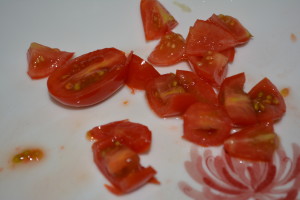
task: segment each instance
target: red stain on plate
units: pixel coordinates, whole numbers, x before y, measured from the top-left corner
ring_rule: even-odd
[[[282,148],[278,149],[271,162],[256,162],[244,161],[230,156],[223,151],[221,155],[214,156],[210,150],[206,150],[201,156],[195,146],[191,150],[191,160],[185,162],[185,167],[189,175],[199,184],[198,188],[192,186],[188,183],[182,180],[179,184],[180,189],[188,196],[196,200],[251,200],[296,200],[300,187],[300,146],[296,144],[293,144],[293,158],[288,157]]]

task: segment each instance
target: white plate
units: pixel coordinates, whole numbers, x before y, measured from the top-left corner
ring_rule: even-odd
[[[13,200],[20,199],[27,200],[38,199],[77,200],[88,199],[92,200],[131,199],[190,199],[182,190],[179,183],[183,181],[200,191],[205,188],[190,177],[183,163],[190,160],[190,152],[194,145],[181,139],[182,133],[182,120],[174,118],[170,119],[160,119],[150,110],[141,91],[132,96],[129,89],[124,88],[111,99],[93,107],[82,109],[71,109],[63,107],[49,98],[46,85],[46,79],[33,81],[26,74],[27,69],[26,52],[31,42],[37,42],[52,47],[56,47],[66,51],[74,51],[78,55],[106,47],[115,47],[127,52],[132,50],[143,59],[147,57],[157,42],[145,42],[139,7],[139,0],[125,1],[112,0],[108,1],[82,1],[78,0],[54,1],[17,1],[1,0],[0,5],[0,70],[0,92],[1,96],[0,113],[0,199]],[[213,13],[231,15],[239,19],[250,31],[254,37],[248,44],[237,49],[235,60],[229,67],[229,76],[244,71],[247,79],[245,88],[247,92],[253,85],[266,76],[280,89],[289,87],[290,95],[286,98],[287,112],[283,119],[275,127],[287,156],[292,157],[292,143],[300,144],[299,130],[300,126],[299,60],[300,46],[300,1],[243,1],[222,1],[160,0],[179,22],[174,31],[186,36],[189,28],[197,18],[206,19]],[[91,142],[86,139],[85,134],[91,127],[122,119],[127,119],[147,125],[153,132],[153,141],[150,153],[140,156],[143,166],[152,165],[157,171],[161,185],[148,184],[140,189],[128,195],[117,197],[108,192],[103,186],[107,181],[98,170],[92,160]],[[46,155],[42,162],[32,165],[12,167],[10,161],[12,156],[19,150],[28,147],[39,147],[44,149]],[[178,68],[189,69],[184,62],[175,66],[157,69],[162,73],[173,72]],[[188,6],[192,11],[186,12],[178,3]],[[205,149],[197,146],[196,150],[202,155]],[[291,33],[299,39],[292,40]],[[211,149],[218,155],[219,149]],[[122,103],[128,101],[127,106]],[[187,193],[193,191],[185,189]],[[264,191],[260,195],[265,196]]]

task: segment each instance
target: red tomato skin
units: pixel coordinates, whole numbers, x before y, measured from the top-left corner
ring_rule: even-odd
[[[135,152],[138,153],[144,153],[148,151],[149,151],[152,139],[152,133],[148,128],[147,126],[137,123],[131,122],[128,120],[120,120],[122,121],[117,121],[95,127],[89,131],[91,138],[101,141],[104,140],[109,139],[113,142],[119,142],[122,144],[127,146]]]
[[[176,76],[179,81],[179,83],[183,86],[186,91],[194,95],[198,101],[205,103],[208,103],[216,105],[218,104],[218,100],[217,95],[213,87],[208,83],[198,77],[194,72],[182,70],[177,70],[176,72]]]
[[[219,26],[233,35],[236,39],[236,40],[240,42],[240,44],[248,42],[251,38],[252,36],[250,32],[235,18],[231,16],[221,14],[219,15],[214,14],[206,21],[209,21]]]
[[[251,89],[248,93],[253,102],[254,109],[256,110],[258,120],[262,122],[271,121],[276,121],[280,120],[285,113],[286,111],[286,105],[283,97],[276,87],[268,78],[264,78]],[[269,95],[271,98],[267,99]]]
[[[185,46],[185,41],[183,37],[180,34],[172,32],[168,32],[170,33],[167,33],[163,36],[162,37],[159,43],[151,53],[148,58],[148,61],[155,65],[160,66],[169,66],[177,63],[183,60],[184,60]]]
[[[99,141],[95,142],[92,146],[94,161],[96,165],[100,171],[107,179],[112,185],[112,186],[105,185],[110,191],[117,195],[121,195],[124,194],[129,193],[139,188],[148,182],[151,182],[157,172],[150,166],[146,168],[137,163],[134,170],[130,172],[125,172],[121,175],[112,175],[109,171],[107,160],[109,155],[109,151],[115,148],[120,148],[110,140]],[[126,145],[125,148],[126,150]]]
[[[111,96],[125,84],[125,80],[127,76],[127,69],[128,63],[124,52],[121,51],[114,48],[104,48],[106,49],[97,50],[80,56],[69,61],[62,67],[58,69],[50,75],[47,82],[48,90],[51,96],[59,102],[65,105],[75,107],[81,107],[90,106],[102,102]],[[80,81],[84,78],[88,77],[89,73],[92,73],[96,75],[97,74],[90,70],[108,70],[99,77],[100,81],[96,80],[86,87],[75,91],[66,89],[68,82],[73,81]],[[98,67],[97,65],[102,65]]]
[[[240,131],[233,134],[224,142],[224,149],[230,156],[237,157],[244,160],[255,161],[261,161],[268,162],[272,160],[274,152],[278,147],[279,143],[279,139],[274,130],[272,123],[259,123],[254,125],[240,130]]]
[[[256,113],[253,107],[252,102],[248,94],[243,90],[245,81],[245,73],[240,73],[226,78],[223,82],[220,88],[219,95],[219,101],[221,105],[223,105],[228,115],[236,126],[246,126],[251,125],[257,123]]]
[[[160,76],[154,79],[147,84],[146,89],[146,97],[150,107],[158,116],[162,118],[165,117],[171,117],[178,116],[184,113],[187,108],[192,104],[196,102],[197,100],[195,96],[185,91],[183,91],[169,95],[168,96],[166,100],[161,99],[159,96],[161,92],[159,92],[165,88],[169,89],[169,86],[173,84],[174,82],[178,85],[178,81],[176,78],[175,74],[170,73],[168,74],[160,75]],[[182,90],[184,90],[183,88],[182,86]]]
[[[212,51],[219,52],[224,50],[230,48],[237,46],[239,43],[231,34],[218,26],[208,21],[198,20],[197,20],[194,25],[194,26],[190,28],[186,41],[186,54],[189,55],[198,56],[202,56],[209,51]]]
[[[225,140],[230,136],[231,128],[231,121],[224,110],[219,106],[199,102],[190,106],[184,114],[183,117],[184,123],[183,125],[184,129],[184,133],[183,138],[191,142],[205,147],[212,146],[217,146],[222,145]]]
[[[191,69],[201,78],[205,80],[210,83],[213,87],[219,88],[221,84],[227,75],[228,69],[228,58],[222,54],[217,52],[212,52],[208,51],[203,57],[197,56],[189,56],[188,59]]]
[[[69,60],[73,57],[74,53],[72,52],[60,51],[59,49],[53,48],[46,46],[33,42],[30,46],[27,52],[27,57],[28,67],[27,74],[29,75],[31,79],[41,79],[49,76],[53,71],[62,66]]]
[[[145,90],[145,85],[146,87],[147,82],[159,76],[160,75],[158,71],[149,63],[138,56],[134,54],[133,54],[128,66],[128,75],[126,81],[127,86],[133,89]]]
[[[166,9],[159,1],[155,0],[141,0],[140,4],[140,8],[143,25],[144,29],[145,37],[147,41],[152,40],[158,39],[160,38],[168,32],[170,31],[178,25],[178,23],[176,20]]]
[[[228,49],[227,49],[220,52],[220,53],[224,55],[228,58],[228,62],[231,63],[234,61],[235,53],[235,48],[233,47]]]

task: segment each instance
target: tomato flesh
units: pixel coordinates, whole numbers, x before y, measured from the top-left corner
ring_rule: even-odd
[[[93,139],[102,141],[103,140],[109,139],[113,142],[118,142],[123,145],[127,146],[135,152],[138,153],[142,153],[147,152],[150,148],[151,141],[152,137],[152,133],[151,132],[148,128],[147,126],[137,123],[131,122],[127,120],[123,120],[121,121],[117,121],[106,124],[105,125],[97,126],[90,130],[89,133],[90,135]]]
[[[187,140],[202,146],[215,146],[222,145],[225,140],[230,136],[231,126],[231,121],[224,110],[220,107],[215,105],[199,102],[190,106],[184,114],[183,116],[184,124],[184,133],[183,138],[187,139]]]
[[[228,68],[228,58],[222,54],[217,52],[213,52],[209,51],[201,57],[199,56],[189,56],[188,59],[190,65],[193,71],[201,78],[205,80],[211,84],[216,87],[220,87],[221,84],[225,78],[227,74]]]
[[[33,79],[39,79],[44,78],[50,75],[53,71],[62,66],[70,59],[73,57],[74,53],[72,52],[60,51],[60,50],[56,48],[52,48],[33,42],[30,46],[27,52],[28,69],[27,74]]]
[[[179,34],[172,32],[170,32],[163,36],[162,37],[159,43],[151,53],[148,58],[148,61],[155,65],[160,66],[169,66],[175,64],[179,62],[184,59],[185,45],[185,41],[183,37]]]
[[[224,143],[224,149],[229,155],[243,159],[254,161],[265,161],[267,162],[272,160],[273,154],[276,149],[277,149],[279,141],[277,136],[274,132],[273,123],[264,123],[262,124],[254,124],[256,125],[241,130],[241,131],[237,132],[229,137]]]
[[[93,105],[105,100],[113,94],[124,85],[127,74],[127,59],[124,52],[121,51],[114,48],[107,48],[105,49],[97,50],[83,55],[68,61],[64,66],[56,70],[49,76],[47,84],[49,92],[53,98],[64,104],[69,106],[80,107]]]
[[[135,89],[144,90],[147,83],[149,81],[159,76],[160,75],[158,71],[149,63],[138,56],[134,54],[133,54],[129,63],[128,68],[128,73],[126,81],[127,86],[133,89]]]
[[[217,95],[212,86],[208,83],[201,79],[194,73],[190,71],[181,70],[177,70],[176,72],[176,76],[178,80],[180,85],[182,85],[185,90],[190,93],[194,95],[198,101],[205,103],[215,104],[216,105],[218,104],[218,100]]]
[[[236,75],[229,77],[224,80],[222,84],[219,92],[219,96],[220,104],[223,105],[226,111],[234,124],[238,126],[245,126],[257,123],[256,113],[252,105],[252,102],[250,98],[247,93],[243,91],[245,80],[245,73],[241,73]]]
[[[249,91],[249,95],[252,100],[253,106],[257,114],[258,120],[263,122],[266,121],[276,121],[282,118],[282,117],[286,111],[286,105],[284,100],[281,94],[276,87],[268,78],[264,78],[258,83]]]
[[[140,163],[140,159],[137,153],[132,150],[126,146],[118,143],[115,143],[110,140],[104,140],[95,142],[92,147],[94,158],[95,163],[104,176],[108,179],[112,186],[105,185],[112,192],[119,195],[131,192],[137,189],[153,179],[156,172],[151,166],[144,168]]]
[[[207,20],[219,26],[233,35],[240,43],[244,43],[249,41],[252,36],[248,30],[235,18],[231,16],[227,15],[220,14],[218,15],[214,14]]]
[[[178,22],[175,19],[161,3],[157,0],[141,0],[140,4],[140,8],[141,14],[144,30],[146,40],[153,40],[158,39],[177,26]]]
[[[197,20],[194,25],[194,26],[190,28],[187,38],[186,43],[186,54],[191,55],[198,56],[202,56],[209,51],[214,51],[219,52],[226,49],[234,47],[240,43],[233,37],[234,36],[222,28],[208,21],[198,20]]]

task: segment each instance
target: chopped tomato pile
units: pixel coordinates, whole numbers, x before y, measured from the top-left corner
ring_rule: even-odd
[[[279,145],[279,140],[274,128],[274,124],[281,119],[286,111],[286,107],[283,97],[274,84],[267,77],[260,81],[248,92],[243,89],[246,79],[245,73],[241,73],[227,77],[228,64],[234,61],[236,47],[248,43],[253,35],[234,17],[221,14],[214,14],[206,20],[197,19],[190,28],[186,38],[173,30],[179,23],[158,0],[140,0],[140,10],[146,41],[161,39],[146,61],[133,52],[127,53],[114,48],[108,48],[97,50],[72,59],[73,53],[66,52],[44,46],[33,42],[28,51],[28,73],[31,78],[35,79],[49,76],[47,84],[50,95],[55,99],[65,105],[76,107],[84,107],[94,105],[108,99],[125,85],[134,90],[143,90],[150,107],[157,116],[163,118],[178,116],[183,118],[183,139],[205,147],[222,145],[227,153],[232,156],[251,161],[262,161],[267,162],[271,160],[274,152]],[[158,183],[154,176],[156,172],[151,166],[143,167],[140,163],[139,154],[149,151],[151,144],[151,131],[144,125],[124,120],[95,127],[87,133],[96,140],[92,146],[95,163],[104,176],[109,180],[112,186],[105,185],[110,191],[116,194],[122,194],[130,192],[149,182]],[[190,71],[178,70],[174,73],[160,74],[155,67],[160,66],[166,67],[185,61],[190,67]]]

